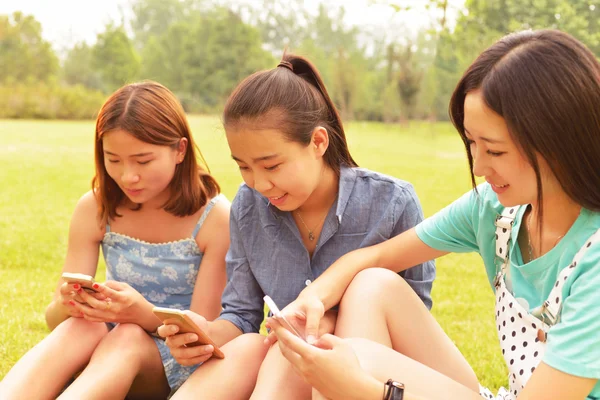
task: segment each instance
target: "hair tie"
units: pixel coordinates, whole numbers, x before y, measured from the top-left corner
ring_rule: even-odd
[[[288,69],[293,72],[294,72],[293,66],[292,63],[286,60],[281,60],[277,66],[278,67],[282,67]]]

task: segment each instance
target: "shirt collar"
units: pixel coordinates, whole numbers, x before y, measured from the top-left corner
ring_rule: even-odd
[[[336,217],[341,225],[343,215],[356,181],[357,174],[354,168],[344,166],[340,166],[340,175],[338,185],[338,192],[336,210]],[[268,207],[275,216],[278,217],[286,213],[271,204],[268,199],[263,196],[264,201],[268,204]]]

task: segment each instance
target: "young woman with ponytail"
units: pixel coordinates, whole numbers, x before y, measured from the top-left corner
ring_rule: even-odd
[[[276,68],[255,73],[241,82],[231,95],[224,109],[223,122],[232,157],[238,165],[244,181],[232,204],[230,219],[231,244],[227,256],[228,281],[222,300],[223,312],[213,323],[194,313],[189,314],[225,352],[225,360],[212,359],[196,371],[177,393],[176,398],[187,398],[201,394],[212,399],[222,398],[295,399],[311,397],[311,388],[294,371],[277,346],[270,347],[258,333],[264,317],[263,297],[268,294],[279,307],[284,307],[294,300],[303,289],[319,276],[337,259],[350,251],[379,243],[412,228],[423,219],[421,207],[411,184],[379,173],[359,168],[349,151],[342,122],[316,68],[305,58],[287,54]],[[213,347],[184,347],[195,338],[177,334],[175,325],[165,325],[159,329],[176,360],[183,365],[195,365],[210,359]],[[431,307],[430,289],[435,275],[434,263],[426,262],[400,273],[427,307]],[[321,333],[334,333],[336,316],[335,311],[329,313]],[[290,321],[303,332],[304,321],[301,314]],[[307,342],[315,340],[309,335]]]

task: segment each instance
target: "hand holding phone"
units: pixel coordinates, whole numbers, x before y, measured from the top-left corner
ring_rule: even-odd
[[[271,298],[267,294],[263,299],[269,308],[275,319],[285,328],[290,331],[303,340],[306,341],[302,334],[288,321]]]
[[[164,324],[173,324],[179,327],[179,333],[193,333],[198,336],[198,340],[196,342],[185,344],[188,346],[210,345],[214,347],[213,355],[218,358],[222,359],[224,358],[224,354],[206,333],[195,323],[192,320],[185,312],[180,310],[161,307],[154,307],[152,311]]]
[[[98,292],[93,288],[94,282],[95,284],[94,278],[88,275],[79,273],[74,273],[64,272],[62,275],[62,279],[66,281],[67,283],[72,284],[79,284],[85,290],[90,293]]]

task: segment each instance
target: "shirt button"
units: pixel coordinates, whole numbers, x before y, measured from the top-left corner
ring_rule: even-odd
[[[308,278],[305,282],[305,284],[307,287],[310,283],[311,285],[311,280],[309,279]]]

